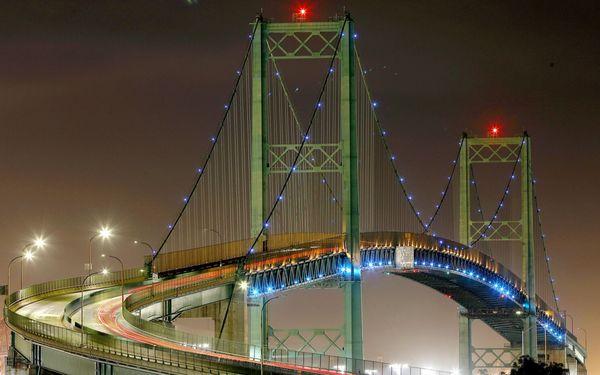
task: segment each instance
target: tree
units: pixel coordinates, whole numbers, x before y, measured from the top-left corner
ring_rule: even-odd
[[[567,375],[569,371],[563,368],[563,364],[557,363],[552,363],[548,364],[543,362],[537,362],[529,356],[521,356],[518,361],[514,363],[510,374],[513,375]]]

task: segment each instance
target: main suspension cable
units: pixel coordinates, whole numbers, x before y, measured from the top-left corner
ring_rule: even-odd
[[[439,203],[436,205],[436,209],[433,215],[429,221],[425,226],[424,233],[428,232],[436,218],[444,202],[448,192],[450,186],[455,174],[456,169],[462,148],[464,145],[466,137],[466,134],[463,134],[459,146],[456,156],[453,161],[452,166],[451,172]]]
[[[393,155],[389,146],[385,138],[385,132],[382,127],[377,115],[372,106],[371,105],[372,111],[377,128],[385,150],[393,170],[396,179],[400,185],[404,196],[410,207],[414,215],[417,219],[423,230],[427,229],[424,223],[414,205],[411,198],[407,192],[403,179],[398,172]],[[373,103],[372,97],[370,92],[360,58],[356,49],[355,51],[355,55],[366,92],[369,103]]]
[[[530,174],[532,177],[532,188],[534,207],[535,211],[537,215],[540,232],[540,237],[542,246],[544,253],[544,257],[549,277],[554,303],[558,313],[560,314],[559,301],[556,291],[554,279],[552,276],[549,253],[547,247],[545,239],[545,235],[543,230],[541,216],[541,210],[538,205],[538,199],[536,189],[536,180],[533,174],[532,167],[530,169]]]

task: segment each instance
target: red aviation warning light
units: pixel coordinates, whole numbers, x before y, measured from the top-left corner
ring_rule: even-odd
[[[500,126],[497,124],[492,124],[489,126],[488,133],[488,137],[496,137],[500,136],[501,130]]]
[[[293,14],[293,21],[300,22],[306,21],[308,16],[309,11],[308,11],[307,7],[303,6],[301,6],[297,8]]]

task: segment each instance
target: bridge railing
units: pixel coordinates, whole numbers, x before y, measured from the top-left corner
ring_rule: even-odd
[[[104,334],[92,334],[42,322],[23,316],[13,309],[32,299],[36,300],[46,296],[69,292],[75,288],[79,288],[83,278],[71,278],[37,285],[13,294],[6,302],[4,309],[5,320],[12,329],[30,340],[72,353],[94,358],[101,358],[124,364],[171,373],[186,373],[235,366],[258,367],[260,363],[260,348],[252,347],[244,344],[212,339],[214,343],[212,348],[207,348],[204,341],[182,346],[181,350],[135,342]],[[263,363],[267,369],[277,368],[293,372],[319,373],[325,372],[353,373],[395,375],[450,375],[449,372],[430,370],[407,366],[402,367],[400,372],[393,364],[310,353],[296,352],[285,350],[274,350],[269,352]],[[120,285],[120,275],[94,280],[87,288],[113,287]],[[130,282],[138,281],[140,277],[132,270],[127,278]],[[215,352],[219,354],[217,362],[214,357]]]
[[[244,358],[251,361],[259,361],[264,354],[264,361],[279,366],[291,366],[298,368],[324,370],[342,373],[378,374],[391,375],[450,375],[450,372],[426,369],[406,365],[402,366],[388,363],[315,353],[294,351],[286,349],[265,349],[263,354],[260,346],[184,332],[163,324],[145,319],[138,315],[135,311],[169,298],[173,298],[186,295],[217,286],[221,284],[234,282],[233,276],[228,267],[224,267],[225,271],[221,272],[215,271],[205,272],[212,278],[202,278],[191,283],[189,279],[198,275],[163,281],[137,290],[126,298],[122,311],[122,315],[129,324],[138,329],[153,336],[162,338],[179,346],[184,350],[195,350],[222,354]]]
[[[85,277],[86,276],[79,276],[70,278],[46,282],[45,283],[35,284],[21,290],[14,292],[8,296],[5,302],[9,306],[24,300],[28,300],[40,296],[48,296],[52,294],[62,293],[68,290],[73,290],[80,291]],[[116,272],[111,272],[105,275],[101,274],[92,275],[85,284],[84,290],[97,289],[97,288],[120,284],[121,280],[121,271]],[[126,283],[130,283],[136,281],[141,281],[145,279],[144,271],[139,269],[126,269],[123,274],[123,278]]]
[[[195,248],[163,252],[156,256],[153,262],[153,271],[161,274],[184,270],[188,270],[207,265],[234,262],[238,259],[246,254],[253,242],[253,238],[222,243]],[[327,247],[342,247],[342,238],[339,234],[331,233],[295,233],[293,234],[273,234],[269,236],[268,245],[270,251],[266,253],[257,252],[253,257],[260,257],[264,255],[266,260],[279,250],[286,249],[290,249],[299,246],[304,247],[308,249],[312,246]],[[146,263],[150,262],[151,257],[145,257]]]

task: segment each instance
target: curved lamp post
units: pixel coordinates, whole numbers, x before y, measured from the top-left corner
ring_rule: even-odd
[[[588,346],[587,335],[587,331],[583,328],[579,327],[578,330],[581,330],[584,334],[584,347],[586,350],[586,352],[588,348],[587,344]]]
[[[154,270],[153,266],[153,262],[152,260],[155,254],[155,251],[152,245],[147,242],[138,240],[134,240],[133,243],[137,245],[142,245],[146,247],[150,250],[150,259],[151,259],[149,263],[145,264],[147,271],[147,277],[151,277],[153,275],[151,275]]]
[[[88,275],[92,275],[92,244],[96,238],[100,237],[102,240],[106,240],[112,236],[112,229],[111,229],[107,227],[102,227],[91,238],[90,236],[89,256],[88,271]]]
[[[261,311],[261,333],[262,331],[261,338],[261,374],[263,374],[263,369],[264,357],[268,349],[268,335],[267,318],[266,314],[269,310],[266,310],[268,303],[276,299],[280,298],[280,296],[275,296],[265,300],[262,304]]]
[[[124,265],[121,259],[115,256],[111,255],[102,254],[101,256],[104,257],[108,257],[116,260],[119,262],[121,269],[121,276],[120,280],[121,284],[121,305],[123,305],[124,301]]]
[[[24,246],[21,251],[22,255],[17,256],[10,260],[8,266],[8,275],[7,294],[10,295],[11,273],[11,269],[14,262],[20,260],[21,273],[20,276],[20,289],[24,288],[23,287],[24,267],[23,260],[29,261],[33,259],[34,252],[28,250],[32,247],[39,249],[45,247],[46,243],[45,238],[40,237],[29,243]]]
[[[100,272],[97,272],[91,273],[84,277],[81,284],[80,310],[80,319],[81,335],[80,346],[83,346],[84,336],[84,287],[87,280],[91,277],[98,274],[107,275],[109,271],[105,269]]]

